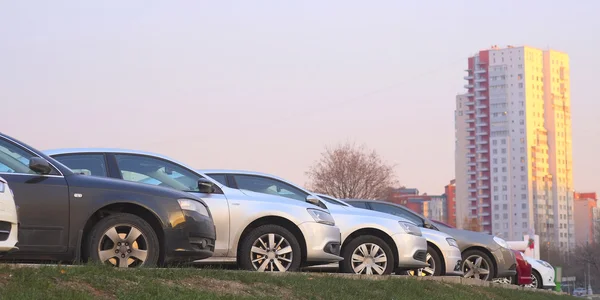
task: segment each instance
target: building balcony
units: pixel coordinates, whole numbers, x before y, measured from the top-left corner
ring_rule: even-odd
[[[483,77],[479,78],[475,78],[475,80],[473,80],[477,83],[480,83],[488,81],[487,80],[487,79]]]
[[[472,184],[476,183],[476,180],[475,179],[471,179],[467,181],[468,184]]]
[[[488,135],[487,131],[483,131],[481,132],[477,132],[476,135],[481,136],[483,136]]]
[[[488,153],[488,150],[486,149],[480,149],[475,152],[478,154]],[[484,159],[483,157],[482,159]]]
[[[473,80],[474,78],[474,76],[472,75],[469,75],[462,77],[466,80]],[[472,70],[468,70],[466,71],[470,71]]]
[[[465,105],[469,106],[473,106],[475,105],[475,101],[473,99],[469,99],[466,103],[465,101]]]
[[[485,208],[490,207],[490,204],[488,203],[479,203],[478,207],[479,206],[481,208]]]
[[[477,155],[474,153],[467,153],[466,157],[469,158],[475,157]]]
[[[480,105],[476,105],[475,108],[478,109],[483,109],[487,108],[487,105],[483,104],[478,104]]]
[[[474,144],[470,145],[467,145],[467,149],[475,149],[476,147],[476,145]]]
[[[475,142],[479,145],[484,145],[488,144],[488,141],[486,140],[478,140]]]
[[[465,112],[467,115],[474,114],[475,114],[475,110],[466,110]]]
[[[491,225],[491,221],[485,220],[483,222],[482,220],[482,225]]]
[[[468,97],[474,97],[475,96],[474,93],[466,93],[465,95]]]
[[[470,89],[474,88],[474,85],[472,84],[468,84],[464,85],[465,90],[466,89]]]
[[[480,190],[484,190],[489,189],[489,186],[487,185],[482,185],[478,186],[479,191]]]
[[[483,74],[487,72],[485,69],[477,69],[479,70],[475,70],[474,73],[475,74]]]
[[[468,201],[477,201],[477,197],[473,197],[469,196],[468,199]]]
[[[470,188],[469,187],[468,192],[475,192],[478,190],[475,188]]]
[[[489,177],[486,175],[480,175],[479,178],[481,180],[489,180]],[[480,169],[480,171],[484,171],[484,169]],[[485,171],[487,171],[487,168],[485,168]]]
[[[490,161],[486,158],[478,158],[477,161],[478,163],[482,163]]]
[[[490,216],[490,213],[488,212],[484,212],[480,213],[480,216]]]
[[[487,98],[486,96],[478,95],[480,96],[476,96],[475,99],[476,100],[486,100]]]
[[[482,86],[475,88],[475,91],[478,92],[482,92],[486,90],[486,87],[480,87]]]
[[[468,132],[472,132],[476,130],[476,127],[467,127],[466,131]]]
[[[479,112],[481,113],[477,113],[476,116],[478,118],[483,118],[487,117],[487,114],[485,113]]]
[[[468,119],[467,118],[466,123],[472,123],[476,121],[476,119]]]
[[[476,164],[476,162],[469,162],[468,161],[467,166],[475,166]]]
[[[476,125],[477,127],[481,127],[486,126],[489,124],[485,122],[477,122]]]
[[[476,136],[467,136],[466,139],[469,140],[475,140],[476,138]]]
[[[487,194],[482,194],[478,195],[480,198],[489,198],[489,195]]]
[[[467,171],[467,175],[474,175],[478,172],[475,171]]]

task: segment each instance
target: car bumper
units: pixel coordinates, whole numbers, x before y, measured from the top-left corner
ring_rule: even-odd
[[[543,287],[546,288],[554,287],[556,286],[555,281],[555,270],[552,268],[548,268],[544,267],[537,270],[542,278],[543,283]]]
[[[339,228],[337,227],[314,222],[307,222],[299,224],[298,226],[305,238],[306,246],[306,264],[315,265],[315,264],[324,263],[337,262],[344,259],[340,257],[341,239],[341,234]]]
[[[510,277],[517,275],[516,266],[516,259],[514,253],[509,249],[504,248],[500,247],[492,252],[492,255],[496,262],[497,272],[495,278],[499,278]]]
[[[18,224],[9,222],[0,221],[0,254],[4,254],[18,250],[18,247],[16,247],[18,240]]]
[[[178,262],[198,260],[207,258],[213,255],[216,236],[215,226],[211,217],[205,216],[193,211],[183,211],[185,221],[170,229],[165,230],[165,247],[166,251],[165,262],[169,263],[174,262]]]
[[[440,249],[442,252],[443,258],[445,262],[445,274],[441,275],[452,276],[461,276],[464,274],[461,267],[462,265],[462,256],[460,250],[456,247],[449,246]]]
[[[424,237],[403,233],[401,233],[392,235],[392,238],[398,249],[398,258],[397,267],[404,270],[418,269],[419,268],[428,267],[426,261],[427,245],[427,241]]]

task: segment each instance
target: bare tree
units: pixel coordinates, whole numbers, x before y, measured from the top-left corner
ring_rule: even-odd
[[[306,173],[310,180],[308,187],[313,191],[333,196],[342,199],[380,199],[386,196],[389,187],[396,185],[395,175],[393,170],[394,166],[385,163],[377,153],[373,150],[369,150],[364,146],[358,147],[354,144],[346,143],[333,148],[327,147],[318,161]]]
[[[475,231],[479,232],[482,231],[482,227],[479,218],[475,217],[469,218],[470,217],[465,217],[463,221],[462,229],[466,230]]]

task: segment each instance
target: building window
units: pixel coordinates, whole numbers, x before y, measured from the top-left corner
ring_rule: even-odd
[[[522,224],[522,228],[527,228],[527,222],[523,222]]]
[[[523,203],[522,205],[522,209],[526,209],[527,208],[527,204]]]
[[[501,151],[502,154],[505,154],[506,152],[506,148],[502,148]]]
[[[493,145],[497,145],[497,140],[493,140],[492,143]]]
[[[522,200],[526,200],[527,199],[527,195],[526,194],[522,194],[521,196]]]
[[[503,204],[503,209],[506,210],[508,209],[508,205],[507,204]]]
[[[506,143],[506,139],[502,139],[501,142],[502,145],[505,145]]]

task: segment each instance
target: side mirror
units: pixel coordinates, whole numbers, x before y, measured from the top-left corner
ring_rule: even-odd
[[[214,189],[214,184],[210,181],[204,178],[202,178],[198,180],[198,188],[200,193],[206,193],[208,194],[213,193]]]
[[[312,195],[308,195],[306,198],[306,202],[319,206],[321,206],[321,202],[320,199]]]
[[[33,171],[40,174],[45,175],[50,174],[52,170],[52,168],[49,163],[45,159],[38,157],[32,157],[29,162],[29,168]]]

